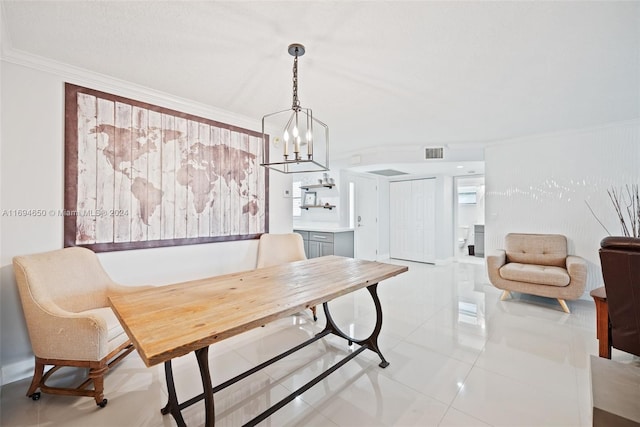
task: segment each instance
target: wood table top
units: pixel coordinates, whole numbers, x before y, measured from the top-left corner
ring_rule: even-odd
[[[152,288],[129,294],[109,297],[111,306],[146,365],[152,366],[183,355],[230,337],[376,283],[407,271],[409,267],[336,256],[326,256],[275,266]]]

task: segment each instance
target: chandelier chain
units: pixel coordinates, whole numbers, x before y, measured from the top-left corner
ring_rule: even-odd
[[[298,61],[297,48],[295,57],[294,55],[293,74],[293,98],[292,109],[296,111],[300,111],[300,102],[298,98]]]

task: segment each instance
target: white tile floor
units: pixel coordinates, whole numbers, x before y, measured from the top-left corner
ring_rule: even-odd
[[[261,424],[265,426],[583,426],[591,425],[589,354],[597,354],[594,303],[585,299],[569,303],[572,315],[564,314],[554,300],[523,296],[500,303],[500,292],[488,283],[482,258],[443,266],[436,266],[392,260],[388,262],[409,265],[409,272],[381,283],[378,289],[385,317],[379,345],[391,366],[381,370],[377,355],[367,350]],[[44,395],[37,403],[24,396],[29,379],[5,385],[1,391],[0,426],[173,426],[172,416],[161,416],[160,409],[167,402],[163,366],[146,368],[135,353],[106,376],[106,394],[110,403],[102,410],[91,399]],[[334,336],[316,343],[215,395],[216,426],[239,426],[291,392],[350,351],[348,344]],[[308,312],[286,318],[212,346],[209,352],[214,385],[223,381],[311,337],[324,326],[324,315],[314,324]],[[367,291],[362,290],[330,303],[333,317],[345,331],[362,338],[372,330],[376,314]],[[173,367],[178,394],[182,400],[202,392],[195,356],[189,355],[176,360]],[[205,423],[201,402],[183,411],[187,425],[196,426]],[[614,350],[614,359],[638,364],[637,360]],[[64,382],[76,375],[70,371]]]

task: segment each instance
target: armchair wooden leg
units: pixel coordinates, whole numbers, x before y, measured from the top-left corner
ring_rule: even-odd
[[[91,397],[95,399],[97,405],[103,408],[107,405],[108,400],[104,396],[104,377],[111,367],[123,360],[126,356],[132,352],[134,348],[130,341],[126,341],[116,348],[104,358],[99,361],[84,361],[52,359],[46,359],[35,356],[35,365],[34,376],[26,395],[34,400],[39,400],[41,392],[45,393],[72,396],[82,396]],[[46,383],[53,374],[65,366],[67,367],[88,368],[89,370],[87,377],[81,384],[74,388],[49,386]],[[52,367],[45,372],[44,369],[48,365]],[[88,387],[93,383],[93,389]]]
[[[29,397],[34,398],[36,391],[39,387],[44,373],[44,369],[45,365],[36,357],[35,362],[34,373],[32,381],[26,395]]]
[[[564,299],[562,299],[558,298],[557,300],[561,306],[563,310],[565,313],[570,314],[570,311]]]
[[[88,374],[89,379],[91,379],[93,383],[94,389],[94,398],[97,405],[101,407],[105,407],[108,401],[104,396],[104,376],[109,369],[108,365],[105,364],[97,367],[91,367]]]
[[[510,291],[504,290],[501,296],[500,300],[503,301],[510,297]]]

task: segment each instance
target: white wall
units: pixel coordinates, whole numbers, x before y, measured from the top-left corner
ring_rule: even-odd
[[[63,209],[64,196],[64,81],[120,95],[255,130],[261,129],[259,121],[241,117],[206,106],[200,105],[115,80],[62,66],[32,65],[25,61],[10,59],[1,61],[0,184],[0,209]],[[57,216],[35,217],[15,217],[1,216],[0,221],[2,232],[0,243],[0,364],[1,368],[0,385],[30,375],[33,364],[32,355],[18,296],[11,262],[13,256],[63,248],[63,219]],[[124,284],[164,284],[235,271],[255,268],[257,241],[251,240],[98,254],[106,270],[114,279]],[[283,198],[283,189],[291,187],[291,177],[271,171],[269,192],[270,198],[269,226],[271,232],[285,232],[292,230],[291,199]]]
[[[569,244],[569,252],[584,257],[588,262],[588,275],[587,290],[582,298],[589,298],[588,291],[602,285],[599,257],[599,243],[607,234],[590,212],[585,202],[589,203],[598,217],[613,235],[620,235],[620,230],[615,213],[606,193],[608,188],[640,183],[640,119],[602,127],[554,134],[535,136],[493,144],[485,149],[486,218],[485,241],[487,253],[502,247],[504,236],[510,232],[555,233],[567,235]]]

